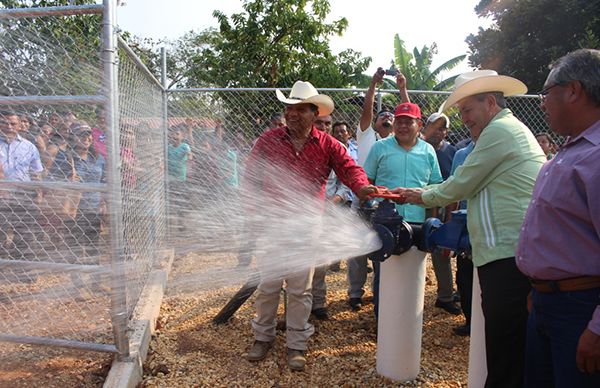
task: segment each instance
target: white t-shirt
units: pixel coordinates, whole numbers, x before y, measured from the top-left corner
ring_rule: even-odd
[[[380,135],[373,129],[372,125],[371,125],[363,131],[358,126],[357,128],[356,135],[358,159],[357,161],[358,165],[363,166],[370,151],[375,142],[382,139]],[[393,136],[393,132],[391,132],[389,136]]]
[[[371,125],[363,131],[358,125],[356,132],[357,154],[358,154],[357,163],[358,165],[363,166],[372,147],[376,141],[381,140],[380,135],[375,131]],[[359,206],[358,197],[355,196],[352,203],[352,209],[356,210]]]

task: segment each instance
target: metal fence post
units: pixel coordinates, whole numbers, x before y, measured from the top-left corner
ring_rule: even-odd
[[[164,168],[165,205],[167,221],[166,224],[166,235],[167,241],[171,241],[170,205],[169,196],[168,152],[168,101],[167,68],[167,58],[166,49],[163,45],[161,48],[161,82],[163,89],[163,105],[162,109],[163,119],[163,126],[164,158],[165,165]]]
[[[105,108],[106,120],[108,128],[107,141],[108,156],[107,161],[107,175],[109,188],[107,205],[110,219],[110,246],[111,268],[111,317],[115,344],[119,352],[120,359],[129,357],[129,341],[127,333],[128,321],[126,290],[127,284],[125,275],[122,212],[122,204],[120,166],[120,137],[118,113],[118,64],[117,41],[115,29],[116,21],[116,0],[103,0],[104,9],[103,20],[103,43],[102,52],[103,74],[103,85],[107,100]]]
[[[381,91],[378,91],[376,96],[377,112],[381,111],[382,107],[382,95]]]

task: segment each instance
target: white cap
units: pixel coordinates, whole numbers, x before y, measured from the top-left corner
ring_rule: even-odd
[[[433,123],[439,119],[442,118],[444,119],[446,124],[445,127],[448,128],[450,127],[450,121],[448,117],[443,113],[435,112],[436,113],[432,113],[428,118],[426,122],[426,125]]]

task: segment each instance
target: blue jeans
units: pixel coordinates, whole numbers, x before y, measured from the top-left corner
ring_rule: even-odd
[[[581,388],[590,387],[600,387],[600,373],[590,374],[583,373],[578,370],[576,364],[576,351],[579,339],[600,302],[600,288],[568,292],[540,293],[532,289],[533,307],[528,319],[525,370],[525,387],[576,387]]]

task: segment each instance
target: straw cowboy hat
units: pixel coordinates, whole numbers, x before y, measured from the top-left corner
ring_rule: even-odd
[[[302,81],[296,81],[290,92],[289,98],[286,98],[282,92],[278,89],[276,91],[276,95],[278,100],[286,104],[294,105],[295,104],[308,103],[318,106],[319,116],[323,116],[331,114],[334,109],[334,102],[329,96],[320,94],[318,92],[311,83]]]
[[[440,106],[439,112],[443,112],[447,110],[464,98],[481,93],[488,92],[502,92],[505,97],[520,94],[524,94],[528,91],[525,84],[517,79],[507,76],[498,75],[496,71],[490,70],[477,70],[459,75],[455,80],[455,85],[452,93],[446,101]]]

